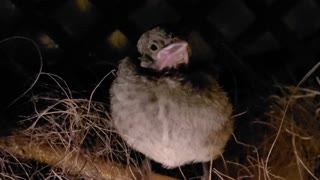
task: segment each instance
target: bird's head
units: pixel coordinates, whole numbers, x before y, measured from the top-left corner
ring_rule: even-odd
[[[187,42],[177,37],[175,37],[170,33],[167,32],[163,29],[159,27],[155,27],[141,35],[138,41],[137,46],[138,50],[141,55],[140,60],[140,66],[145,68],[149,68],[153,69],[157,71],[161,71],[165,69],[174,69],[181,65],[188,65],[191,52],[190,48]]]

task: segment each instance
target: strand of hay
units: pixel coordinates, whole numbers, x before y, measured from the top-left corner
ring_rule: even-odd
[[[20,36],[12,36],[14,37],[5,38],[7,39],[0,40],[0,44],[6,43],[12,40],[21,40],[26,41],[30,43],[35,47],[36,51],[39,56],[39,73],[37,73],[36,77],[32,84],[30,85],[28,89],[24,91],[24,93],[19,96],[11,102],[8,106],[8,107],[12,106],[20,99],[25,96],[26,96],[27,93],[31,91],[34,86],[35,86],[39,79],[42,71],[43,71],[43,57],[40,48],[37,44],[36,42],[29,38]]]

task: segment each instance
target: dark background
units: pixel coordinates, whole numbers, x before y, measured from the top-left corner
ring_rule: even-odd
[[[257,88],[262,85],[271,86],[275,83],[290,83],[295,84],[318,60],[320,53],[320,3],[315,0],[262,0],[258,2],[243,0],[228,0],[202,1],[188,0],[184,1],[174,0],[125,1],[79,0],[58,0],[54,1],[44,0],[0,0],[0,39],[4,40],[9,37],[18,36],[29,37],[37,43],[42,53],[44,66],[42,71],[56,73],[66,80],[73,90],[90,90],[113,66],[117,61],[127,55],[127,50],[135,44],[141,33],[157,24],[164,23],[179,23],[198,33],[218,56],[213,59],[223,72],[228,72],[234,75],[233,86],[241,89],[241,80],[251,81],[247,85]],[[27,79],[38,73],[40,64],[39,56],[34,45],[26,40],[18,39],[11,39],[0,43],[1,70],[4,74],[1,78],[4,90],[10,94],[3,94],[8,100],[3,104],[11,102],[13,98],[21,94]],[[108,44],[107,39],[115,29],[120,30],[128,40],[127,48],[115,49]]]
[[[30,41],[19,38],[7,38],[20,36],[29,38],[36,42],[41,51],[43,63],[43,71],[60,75],[69,85],[70,89],[87,97],[99,81],[111,70],[115,68],[116,62],[126,56],[143,32],[157,24],[166,23],[181,24],[198,33],[214,54],[212,61],[217,66],[221,73],[219,80],[228,93],[235,107],[235,113],[246,111],[261,104],[261,99],[275,92],[273,88],[274,84],[287,84],[296,85],[301,78],[319,61],[320,51],[320,2],[315,0],[262,0],[258,1],[246,0],[210,0],[206,1],[188,0],[132,0],[128,1],[122,0],[115,1],[97,0],[0,0],[0,59],[1,101],[0,105],[1,111],[1,134],[6,132],[17,117],[17,108],[7,106],[28,88],[36,77],[40,67],[40,57],[35,46]],[[126,46],[119,48],[113,48],[107,40],[116,29],[120,30],[128,40]],[[112,78],[107,78],[97,92],[93,99],[100,101],[108,101],[107,92]],[[260,113],[257,108],[252,114]]]

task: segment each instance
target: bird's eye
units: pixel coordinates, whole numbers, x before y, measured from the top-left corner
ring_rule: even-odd
[[[153,43],[150,47],[151,50],[154,51],[158,50],[158,47],[154,44]]]

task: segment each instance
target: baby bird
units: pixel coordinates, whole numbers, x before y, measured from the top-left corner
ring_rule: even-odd
[[[114,126],[122,138],[134,149],[142,153],[151,159],[162,164],[166,168],[173,168],[195,162],[205,162],[215,159],[223,153],[225,146],[233,131],[232,107],[225,92],[219,86],[213,75],[205,71],[202,71],[200,67],[194,68],[192,66],[196,60],[192,59],[192,48],[186,40],[176,37],[159,27],[156,27],[142,34],[138,41],[137,46],[140,57],[128,57],[122,60],[118,67],[117,75],[110,89],[111,101],[111,114]]]

